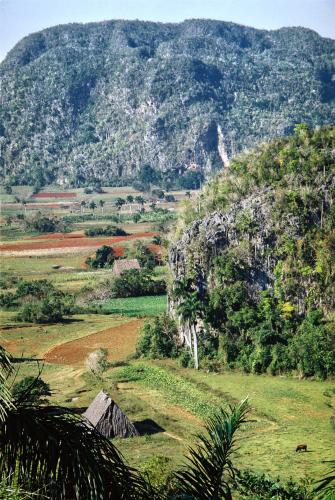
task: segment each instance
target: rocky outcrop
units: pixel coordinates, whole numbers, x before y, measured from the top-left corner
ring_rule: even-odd
[[[272,217],[273,192],[270,188],[236,203],[226,212],[214,212],[202,219],[194,221],[178,241],[171,246],[169,254],[169,266],[174,281],[180,280],[186,276],[192,275],[195,288],[199,291],[199,297],[204,297],[211,288],[214,280],[213,271],[213,259],[231,248],[247,263],[247,281],[250,295],[256,298],[260,292],[270,287],[273,283],[275,266],[277,261],[276,252],[277,233],[279,228],[285,226],[285,231],[294,238],[298,238],[300,234],[299,222],[293,217],[276,223]],[[176,317],[177,304],[174,298],[170,297],[169,306],[170,312]],[[181,340],[185,342],[185,335],[189,338],[187,326],[180,325]]]

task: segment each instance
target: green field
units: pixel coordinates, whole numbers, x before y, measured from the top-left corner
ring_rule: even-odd
[[[251,407],[250,420],[239,433],[239,447],[235,463],[243,469],[250,469],[256,472],[264,472],[274,477],[278,476],[284,481],[292,477],[297,481],[318,477],[324,472],[325,466],[321,461],[333,458],[334,431],[330,423],[331,410],[327,405],[326,391],[335,387],[335,382],[300,381],[296,379],[266,376],[247,375],[231,372],[220,374],[209,374],[179,367],[173,361],[131,361],[124,366],[109,369],[100,380],[77,368],[45,364],[42,377],[51,384],[53,391],[52,402],[76,408],[85,408],[101,388],[107,389],[131,420],[137,422],[148,422],[153,428],[159,426],[162,430],[141,437],[114,441],[131,465],[141,467],[147,458],[158,455],[170,457],[169,468],[175,467],[182,461],[188,446],[194,442],[194,433],[202,429],[202,419],[209,415],[215,407],[236,402],[248,395]],[[20,377],[35,369],[33,363],[24,363],[20,371]],[[305,453],[295,453],[295,446],[301,442],[307,443],[309,452]]]
[[[101,311],[105,314],[118,314],[131,317],[145,317],[154,316],[166,312],[167,306],[167,298],[165,294],[160,296],[151,296],[135,297],[112,299],[103,304]]]

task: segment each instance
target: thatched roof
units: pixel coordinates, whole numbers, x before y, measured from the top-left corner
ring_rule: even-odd
[[[126,271],[132,269],[140,269],[140,265],[137,259],[128,259],[130,260],[125,259],[115,260],[113,267],[113,274],[117,276],[120,276],[123,271]]]
[[[109,395],[103,391],[100,391],[83,415],[103,436],[110,438],[115,438],[113,437],[123,438],[140,435],[139,434],[135,427]]]

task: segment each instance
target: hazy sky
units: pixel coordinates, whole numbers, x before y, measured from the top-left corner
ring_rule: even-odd
[[[113,19],[136,19],[169,22],[177,22],[189,18],[209,18],[235,22],[259,28],[274,29],[284,26],[304,26],[315,30],[323,36],[335,38],[335,0],[0,0],[0,61],[4,58],[6,54],[23,36],[50,26],[72,22],[86,22]]]

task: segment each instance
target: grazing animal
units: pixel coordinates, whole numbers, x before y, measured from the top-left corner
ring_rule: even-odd
[[[303,451],[307,452],[307,445],[305,444],[299,444],[298,446],[297,444],[296,451],[297,452]]]

